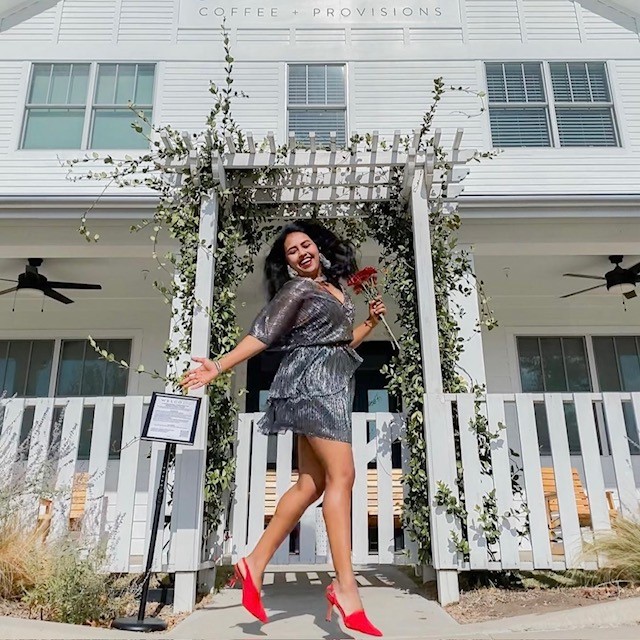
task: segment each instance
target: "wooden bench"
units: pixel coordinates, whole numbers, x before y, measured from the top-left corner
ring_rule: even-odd
[[[370,526],[375,526],[379,512],[377,478],[377,469],[367,469],[367,510]],[[394,520],[396,527],[400,527],[400,523],[404,498],[403,488],[401,479],[402,475],[402,469],[392,469],[392,490],[393,510]],[[277,503],[276,494],[276,470],[267,470],[265,481],[265,522],[268,522],[274,515]],[[298,480],[298,471],[292,471],[291,480],[292,485]]]
[[[84,514],[86,502],[89,477],[89,473],[83,472],[74,474],[73,486],[71,492],[71,501],[69,517],[69,531],[78,531],[81,527],[82,518]],[[37,525],[37,530],[42,539],[45,539],[48,534],[51,523],[53,508],[53,501],[50,499],[41,499]]]
[[[542,477],[549,530],[552,531],[560,525],[559,506],[554,471],[553,467],[542,468]],[[588,497],[584,489],[577,469],[572,469],[573,486],[575,497],[579,523],[581,527],[591,527],[592,521],[590,507]],[[609,509],[609,514],[612,519],[616,517],[617,513],[613,500],[613,495],[611,491],[606,491],[606,497]]]

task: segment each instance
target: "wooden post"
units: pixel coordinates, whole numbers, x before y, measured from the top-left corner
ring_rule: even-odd
[[[444,605],[459,601],[458,566],[458,554],[452,546],[450,535],[452,531],[459,533],[461,527],[452,516],[447,515],[444,508],[435,505],[434,498],[438,482],[444,482],[457,497],[455,453],[452,422],[447,416],[441,370],[430,236],[428,196],[423,168],[416,171],[412,187],[410,204],[413,223],[414,245],[416,265],[416,280],[419,308],[419,324],[425,393],[424,400],[424,424],[427,452],[428,487],[430,503],[431,537],[433,563],[436,573],[439,602]]]
[[[198,572],[200,568],[203,531],[204,482],[205,477],[209,403],[203,387],[191,393],[203,398],[194,446],[178,446],[176,453],[174,498],[171,528],[172,532],[171,554],[175,575],[174,612],[192,611],[195,604]],[[203,199],[200,215],[199,244],[197,259],[191,341],[191,355],[209,356],[211,323],[208,311],[213,295],[214,271],[214,260],[217,241],[218,203],[216,195],[212,194],[209,198]]]

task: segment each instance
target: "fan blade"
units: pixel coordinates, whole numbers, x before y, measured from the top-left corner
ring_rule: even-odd
[[[49,287],[56,289],[66,289],[89,290],[100,290],[102,289],[101,285],[97,284],[77,283],[68,282],[64,282],[48,281],[47,283]]]
[[[43,290],[44,295],[64,304],[70,304],[74,301],[52,289],[48,288]]]
[[[10,288],[3,291],[0,291],[0,296],[17,291],[17,287],[12,287],[14,288]]]
[[[592,287],[588,288],[565,295],[559,297],[562,298],[560,299],[567,298],[587,292],[596,289],[601,288],[606,286],[606,284],[601,284],[603,285],[599,285]]]
[[[627,299],[632,299],[636,297],[638,295],[635,289],[631,291],[623,294],[623,296]]]
[[[640,262],[628,268],[628,271],[636,275],[640,275]]]
[[[7,282],[15,283],[19,282],[17,280],[13,280],[9,279],[0,278],[0,281]]]
[[[606,280],[606,278],[602,276],[595,276],[580,274],[567,273],[563,274],[563,276],[567,277],[572,277],[588,279],[601,280]]]

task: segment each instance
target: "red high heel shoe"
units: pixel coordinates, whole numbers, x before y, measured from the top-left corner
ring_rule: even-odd
[[[245,574],[244,578],[237,563],[234,567],[234,575],[229,581],[228,586],[233,587],[239,579],[242,586],[242,604],[246,610],[259,620],[264,623],[268,622],[268,618],[266,614],[261,600],[261,596],[254,582],[245,558],[239,561],[244,563]]]
[[[329,585],[326,590],[326,597],[328,604],[326,620],[331,621],[333,607],[335,606],[342,617],[345,627],[358,632],[378,637],[382,637],[382,632],[373,625],[366,616],[364,609],[358,610],[346,616],[341,606],[338,602],[333,585]]]

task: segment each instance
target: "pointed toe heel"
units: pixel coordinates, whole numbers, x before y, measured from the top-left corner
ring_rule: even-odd
[[[354,612],[346,616],[344,611],[338,601],[332,585],[329,585],[326,590],[326,597],[328,604],[327,615],[326,619],[330,622],[332,613],[333,607],[337,609],[341,617],[346,628],[365,634],[377,637],[382,637],[383,633],[371,623],[363,609]]]

